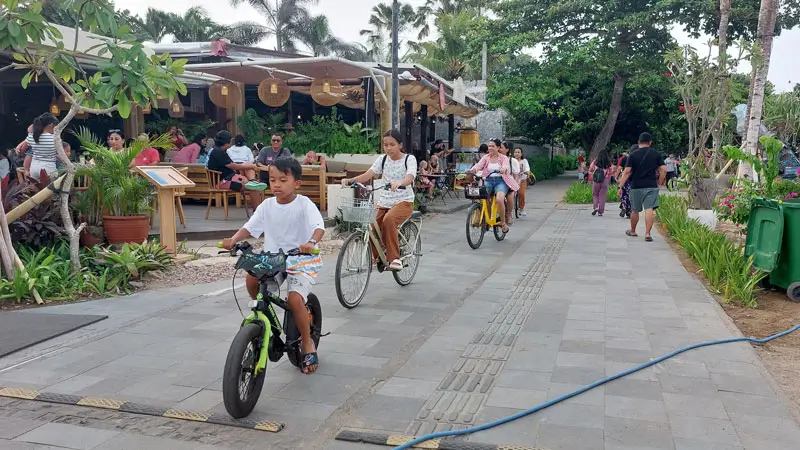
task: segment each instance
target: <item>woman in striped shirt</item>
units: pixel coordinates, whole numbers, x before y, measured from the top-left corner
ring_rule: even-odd
[[[43,171],[49,177],[55,176],[57,170],[56,165],[57,158],[55,149],[53,131],[58,119],[50,113],[45,113],[34,120],[32,132],[28,136],[26,141],[32,151],[32,158],[30,166],[30,176],[39,182]]]

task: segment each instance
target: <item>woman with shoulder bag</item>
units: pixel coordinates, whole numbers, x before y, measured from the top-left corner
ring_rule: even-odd
[[[593,208],[592,215],[597,215],[602,217],[604,213],[607,196],[612,173],[611,169],[612,165],[608,154],[606,150],[601,150],[596,159],[591,164],[588,172],[592,182],[593,192]]]

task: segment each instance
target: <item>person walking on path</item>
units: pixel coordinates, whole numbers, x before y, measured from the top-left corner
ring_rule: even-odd
[[[612,164],[606,150],[601,150],[596,159],[591,163],[589,171],[592,180],[593,200],[593,209],[592,216],[597,215],[602,217],[604,213],[607,196],[612,174]]]
[[[676,178],[677,162],[675,158],[674,154],[669,154],[665,160],[666,170],[666,186],[668,190],[672,190],[674,187],[674,179]]]
[[[631,237],[638,237],[636,230],[640,213],[645,210],[645,241],[652,242],[651,232],[654,221],[655,211],[658,207],[659,186],[664,184],[666,176],[666,166],[663,158],[660,153],[651,147],[652,137],[651,133],[644,132],[639,136],[638,148],[628,156],[624,172],[620,181],[620,186],[624,186],[629,179],[631,183],[630,199],[632,210],[630,221],[630,228],[624,233]],[[623,194],[621,188],[619,194]]]

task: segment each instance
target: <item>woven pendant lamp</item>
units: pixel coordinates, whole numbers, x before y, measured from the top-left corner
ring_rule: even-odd
[[[236,84],[227,80],[217,80],[209,87],[209,96],[213,104],[221,108],[231,108],[237,105],[242,100],[242,92]]]
[[[342,86],[337,79],[330,77],[324,77],[322,78],[317,78],[312,82],[310,91],[312,99],[319,105],[328,107],[333,106],[339,103],[344,95]]]
[[[260,100],[266,105],[272,107],[278,107],[284,105],[289,99],[291,92],[287,83],[283,80],[275,78],[269,78],[262,80],[258,87],[258,95]]]
[[[180,99],[176,97],[169,107],[169,116],[175,118],[180,118],[184,117],[185,113],[184,107],[180,101]]]

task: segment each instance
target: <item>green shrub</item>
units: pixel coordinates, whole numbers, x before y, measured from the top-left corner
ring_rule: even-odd
[[[669,233],[698,265],[708,281],[710,288],[730,301],[736,301],[747,307],[757,307],[755,295],[759,281],[765,277],[765,273],[753,267],[752,258],[744,258],[742,245],[734,244],[722,233],[710,229],[695,220],[690,220],[687,215],[688,201],[684,197],[662,195],[659,200],[659,207],[656,211],[659,219]]]
[[[566,155],[563,157],[565,161],[565,169],[568,170],[577,170],[579,163],[578,165],[578,160],[577,156],[571,155]]]
[[[61,300],[72,299],[82,295],[112,295],[131,292],[132,288],[130,283],[150,271],[165,269],[172,264],[172,257],[155,241],[149,241],[142,244],[127,244],[118,252],[102,247],[81,250],[82,270],[77,276],[71,272],[68,241],[61,240],[52,246],[38,250],[25,246],[19,246],[18,253],[25,267],[25,271],[18,271],[13,281],[0,278],[0,299],[10,299],[18,302],[31,298],[34,287],[42,298],[48,300]]]
[[[746,180],[734,180],[737,186],[725,190],[721,196],[715,200],[713,207],[718,219],[729,221],[735,224],[746,226],[748,222],[753,198],[762,196],[763,194],[760,184]]]
[[[577,181],[568,188],[564,198],[564,202],[570,204],[591,204],[593,200],[592,185],[591,183],[582,183]],[[616,187],[617,186],[610,186],[606,196],[607,203],[617,203],[620,201]]]

